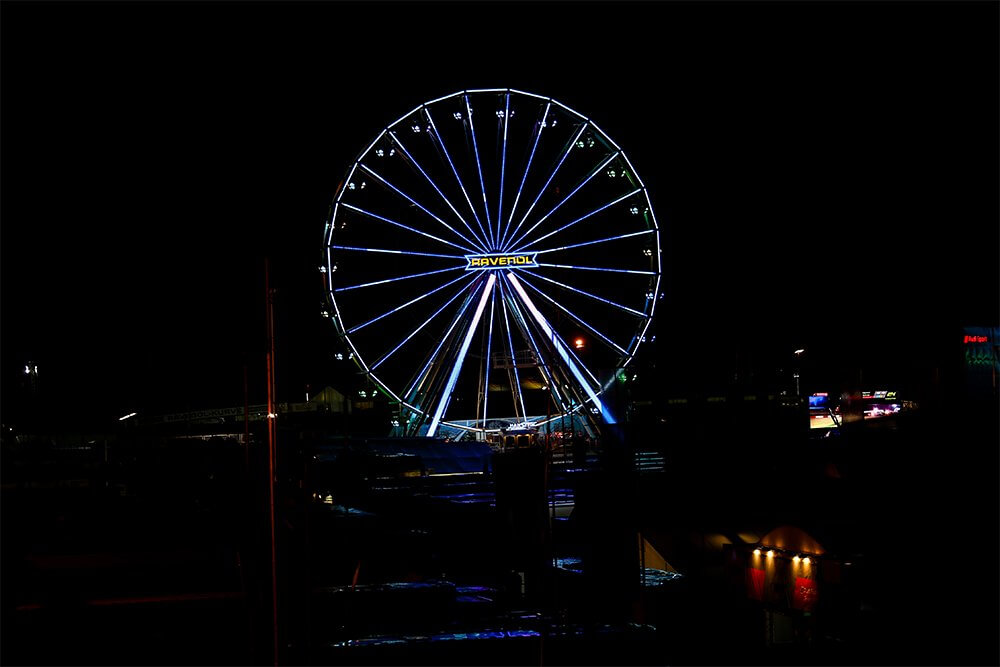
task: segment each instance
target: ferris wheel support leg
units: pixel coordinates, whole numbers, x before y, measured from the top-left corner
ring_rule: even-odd
[[[441,398],[436,409],[427,432],[427,437],[433,437],[436,433],[441,418],[449,402],[472,339],[482,315],[496,279],[496,275],[491,273],[478,303],[473,319],[468,328],[457,358],[450,374]]]
[[[602,402],[570,354],[565,344],[553,330],[544,317],[537,309],[513,272],[508,272],[506,276],[541,329],[552,342],[558,354],[596,407],[598,408],[604,421],[609,424],[614,424],[618,422],[612,413]]]

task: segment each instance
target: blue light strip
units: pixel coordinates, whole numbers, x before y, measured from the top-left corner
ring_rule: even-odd
[[[504,247],[513,217],[527,176],[542,133],[546,125],[546,121],[551,105],[551,100],[547,104],[540,123],[531,152],[514,201],[507,221],[504,228],[504,231],[500,246]]]
[[[445,203],[465,226],[469,231],[478,246],[485,252],[486,247],[485,240],[480,238],[463,217],[459,213],[436,184],[413,157],[398,138],[395,133],[390,131],[389,135],[404,154],[424,177],[440,196]]]
[[[567,309],[556,300],[529,282],[526,277],[522,276],[522,281],[543,297],[552,303],[558,308],[567,314],[572,319],[589,330],[625,356],[629,356],[629,352],[615,343],[609,338],[574,313]]]
[[[584,215],[568,223],[557,229],[529,242],[521,247],[528,247],[545,239],[600,212],[642,191],[641,189],[637,189]]]
[[[459,310],[448,329],[441,338],[437,346],[428,359],[422,370],[417,374],[405,393],[407,397],[418,388],[438,353],[470,306],[472,302],[471,295]]]
[[[442,137],[437,129],[429,110],[425,106],[424,111],[446,158],[459,185],[482,234],[484,241],[486,237],[486,232],[471,201],[462,181],[452,160]]]
[[[497,231],[497,238],[500,239],[501,230],[503,195],[504,190],[505,168],[507,146],[508,124],[510,103],[510,94],[508,90],[505,96],[504,128],[503,133],[503,143],[500,182],[497,217],[498,224]]]
[[[565,343],[561,339],[552,329],[541,313],[536,308],[516,277],[512,272],[506,275],[525,305],[547,337],[551,340],[558,353],[599,411],[606,422],[610,424],[616,424],[616,420],[608,408],[603,404],[578,366]]]
[[[465,259],[465,255],[450,255],[431,253],[385,249],[368,248],[348,246],[330,245],[329,248],[340,250],[368,252],[423,256],[436,257],[454,259]]]
[[[440,223],[464,241],[472,245],[477,245],[477,243],[464,236],[450,225],[409,196],[390,183],[366,165],[362,164],[361,168],[371,175],[435,220]]]
[[[493,236],[493,231],[488,210],[488,206],[484,180],[483,178],[475,133],[471,107],[469,103],[467,94],[464,98],[467,111],[467,116],[473,144],[479,178],[483,196],[484,210],[486,221],[486,228],[489,230],[490,250],[497,250],[496,241]]]
[[[547,277],[537,272],[529,272],[532,277],[541,279],[571,291],[575,292],[618,308],[626,312],[645,318],[649,317],[647,314],[602,297],[568,285]]]
[[[585,270],[625,273],[645,275],[659,275],[655,272],[651,271],[632,270],[597,267],[590,267],[553,264],[539,263],[539,267],[546,267],[570,269]]]
[[[408,275],[395,277],[352,286],[336,288],[333,292],[340,292],[377,285],[425,276],[449,271],[460,270],[464,270],[464,266],[460,266]]]
[[[489,375],[491,364],[491,348],[492,336],[495,308],[495,298],[496,288],[491,291],[490,316],[489,325],[487,333],[487,349],[485,363],[485,382],[483,404],[483,429],[486,430],[487,418],[487,412],[489,392]]]
[[[505,296],[504,283],[503,280],[500,284],[501,300],[503,307],[504,320],[511,357],[515,386],[512,387],[512,391],[519,401],[521,409],[521,415],[514,415],[519,418],[526,418],[526,413],[520,388],[520,383],[519,374],[516,362],[516,356],[513,344],[511,331],[509,323],[507,297]],[[515,413],[517,406],[515,403]]]
[[[564,152],[560,160],[546,182],[542,187],[524,215],[521,220],[515,228],[511,235],[513,237],[524,223],[552,180],[576,145],[577,142],[582,135],[589,123],[585,122],[580,128],[576,135],[570,142],[568,147]],[[513,247],[513,243],[507,242],[506,248]]]
[[[526,238],[535,229],[581,189],[597,175],[608,164],[618,156],[618,153],[614,153],[606,160],[589,174],[585,179],[554,207],[519,237],[517,241],[513,241],[510,245],[515,246]]]
[[[496,279],[496,274],[491,273],[481,296],[475,313],[467,331],[458,355],[453,366],[442,396],[436,409],[427,432],[427,437],[433,437],[436,433],[441,418],[449,403],[462,366],[473,336],[480,320],[487,301]]]
[[[473,284],[474,280],[470,280],[469,283],[463,286],[446,302],[420,325],[405,338],[394,348],[385,354],[372,364],[370,368],[372,371],[384,362],[397,351],[407,342],[435,318],[439,314]]]
[[[448,287],[461,280],[464,276],[459,277],[440,286],[380,315],[368,321],[354,327],[347,331],[349,335],[359,330],[423,299],[439,291]]]
[[[544,250],[534,251],[538,254],[553,252],[579,247],[612,241],[648,234],[655,233],[656,230],[649,229],[642,231],[619,235],[591,241],[578,243]]]
[[[476,254],[476,251],[464,246],[459,245],[428,233],[421,231],[409,226],[352,205],[345,203],[340,203],[344,207],[370,217],[407,230],[432,239],[453,247],[458,248],[470,254]]]
[[[548,372],[546,358],[534,338],[523,314],[520,310],[516,300],[510,299],[514,310],[515,317],[521,322],[530,344],[536,355],[536,359],[540,362],[538,366],[546,383],[554,397],[556,404],[560,406],[565,410],[565,404],[558,392],[559,390],[559,385],[551,376]],[[505,281],[507,276],[501,274]]]

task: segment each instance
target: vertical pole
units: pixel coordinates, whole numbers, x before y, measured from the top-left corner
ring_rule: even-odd
[[[278,619],[276,571],[275,500],[275,436],[276,432],[275,415],[274,348],[273,309],[273,297],[269,281],[269,259],[265,259],[265,280],[268,350],[266,356],[267,373],[268,431],[268,448],[269,458],[268,465],[269,511],[271,554],[272,621],[273,637],[273,659],[275,667],[279,664]]]

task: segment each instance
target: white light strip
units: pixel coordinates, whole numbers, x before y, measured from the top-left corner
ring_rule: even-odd
[[[560,338],[552,329],[541,313],[536,308],[513,272],[508,272],[506,276],[522,299],[525,305],[547,337],[551,340],[559,355],[567,365],[574,376],[584,389],[607,423],[612,424],[617,423],[615,418],[608,409],[601,401],[570,355],[567,348]]]
[[[457,358],[454,363],[442,397],[433,416],[427,433],[427,437],[433,437],[436,432],[441,418],[449,402],[470,344],[496,279],[496,274],[491,272],[473,318],[468,328]]]

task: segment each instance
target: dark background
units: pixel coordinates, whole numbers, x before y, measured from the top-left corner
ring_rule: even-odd
[[[795,348],[806,347],[816,364],[814,382],[861,370],[874,383],[929,373],[954,352],[961,325],[996,325],[998,296],[998,3],[596,3],[110,3],[2,2],[2,381],[5,421],[10,421],[25,362],[38,362],[40,385],[66,418],[105,426],[123,414],[242,404],[244,363],[250,366],[251,403],[264,401],[264,256],[270,256],[278,301],[278,399],[299,401],[305,384],[337,383],[330,364],[335,332],[319,315],[324,297],[319,277],[323,224],[336,187],[351,162],[380,129],[421,102],[466,88],[509,87],[552,96],[593,119],[627,152],[648,188],[662,229],[665,305],[659,312],[658,373],[675,386],[722,381],[741,366],[782,366]]]

